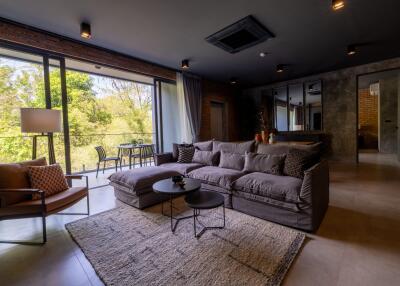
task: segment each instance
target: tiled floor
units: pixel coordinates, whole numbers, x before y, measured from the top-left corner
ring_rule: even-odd
[[[294,262],[283,284],[292,285],[399,285],[400,277],[400,166],[393,156],[372,154],[361,154],[360,165],[339,163],[331,163],[331,185],[330,206],[323,222],[317,234],[310,235],[300,254]],[[51,216],[48,220],[48,243],[44,246],[30,246],[0,245],[0,285],[102,285],[89,263],[64,228],[64,223],[80,218],[69,216]],[[0,222],[0,237],[5,238],[21,238],[40,237],[41,225],[38,219]],[[113,207],[117,204],[110,186],[91,190],[92,213],[97,213]],[[84,209],[85,201],[73,208]]]

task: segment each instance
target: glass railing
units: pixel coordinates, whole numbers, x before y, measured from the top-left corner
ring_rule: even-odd
[[[97,134],[77,135],[70,135],[71,173],[88,172],[97,169],[98,156],[95,147],[101,146],[105,149],[107,157],[116,157],[118,153],[117,145],[128,143],[138,143],[151,144],[153,141],[154,133],[101,133]],[[32,136],[0,136],[0,163],[18,162],[31,159],[32,153]],[[65,160],[64,135],[55,133],[54,136],[54,145],[56,161],[61,164],[65,171]],[[39,137],[38,142],[37,158],[43,156],[48,158],[47,141],[46,137]],[[110,162],[109,168],[113,162]]]

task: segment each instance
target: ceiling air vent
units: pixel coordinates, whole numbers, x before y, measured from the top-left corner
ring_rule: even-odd
[[[270,38],[275,36],[262,25],[253,17],[250,15],[235,23],[207,37],[206,41],[230,53],[236,53],[250,47],[258,44]]]

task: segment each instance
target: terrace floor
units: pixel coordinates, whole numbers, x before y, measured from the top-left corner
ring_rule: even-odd
[[[308,239],[289,271],[283,285],[398,285],[400,277],[400,165],[393,156],[378,154],[361,154],[359,165],[347,163],[331,163],[330,207],[320,228],[316,234],[308,234]],[[48,220],[48,243],[44,246],[34,246],[0,245],[0,285],[75,285],[103,285],[80,249],[73,241],[64,227],[65,223],[81,218],[83,216],[50,216]],[[42,230],[39,219],[26,219],[0,222],[0,237],[4,239],[9,238],[24,238],[39,237]],[[92,213],[97,213],[118,206],[119,202],[115,200],[111,186],[90,189]],[[77,204],[74,209],[84,208],[85,201]]]

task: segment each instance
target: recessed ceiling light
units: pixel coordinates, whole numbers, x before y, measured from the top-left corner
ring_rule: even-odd
[[[182,60],[181,67],[183,69],[188,69],[189,67],[189,60],[185,59],[186,60]]]
[[[236,84],[237,82],[237,78],[233,77],[230,79],[230,83],[232,84]]]
[[[350,55],[354,55],[356,53],[356,49],[355,45],[349,45],[347,48],[347,53],[350,57]]]
[[[85,38],[86,39],[90,39],[91,37],[91,28],[90,24],[83,22],[81,24],[81,34],[80,32],[81,37]]]
[[[280,64],[278,64],[276,68],[276,72],[281,73],[284,71],[284,65]]]
[[[333,10],[337,10],[342,9],[345,5],[345,4],[344,0],[332,0],[332,8]]]
[[[260,52],[259,56],[260,54],[260,57],[264,57],[268,54],[265,52]]]

